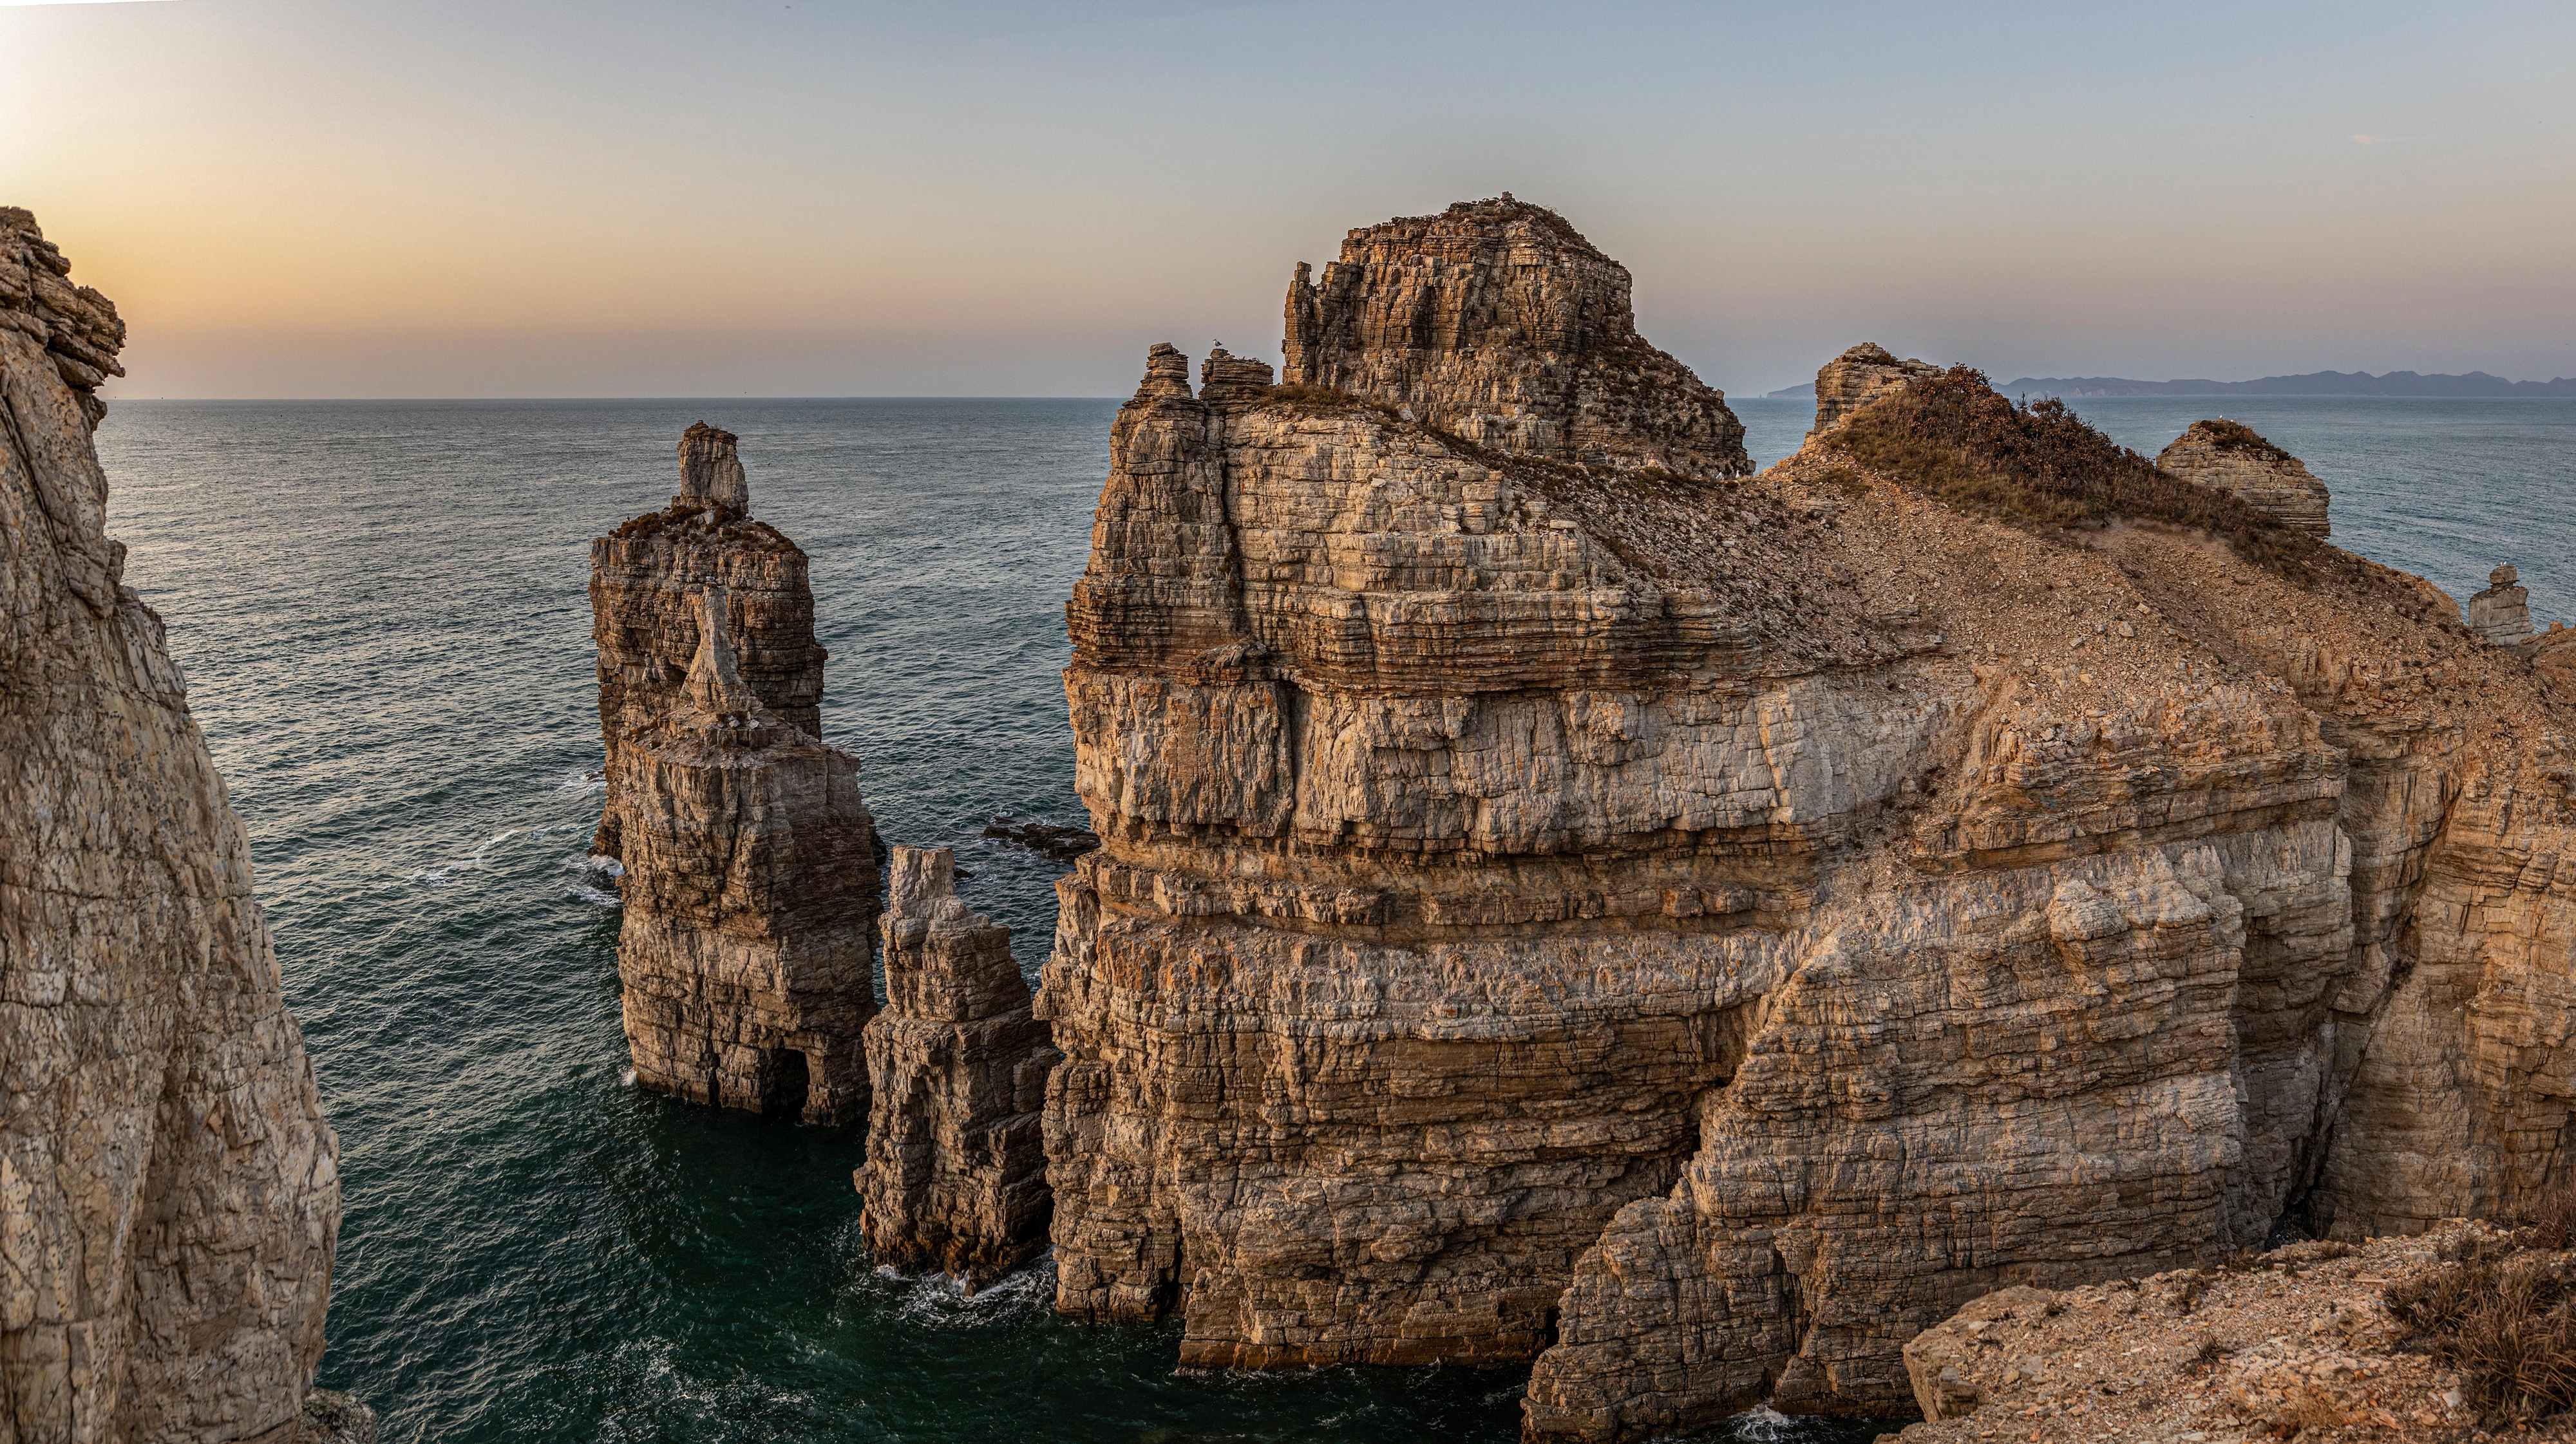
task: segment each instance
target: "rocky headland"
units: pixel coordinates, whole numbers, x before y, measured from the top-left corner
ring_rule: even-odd
[[[1062,1052],[1044,1107],[1060,1308],[1083,1318],[1181,1318],[1185,1365],[1536,1361],[1525,1418],[1532,1439],[1628,1440],[1690,1427],[1766,1399],[1791,1412],[1907,1412],[1906,1342],[1976,1297],[2016,1283],[2059,1288],[2214,1263],[2286,1230],[2360,1238],[2500,1211],[2564,1174],[2576,1008],[2565,701],[2517,650],[2488,646],[2431,585],[2328,547],[2309,529],[2115,448],[2058,406],[2014,407],[1974,373],[1846,352],[1804,451],[1746,479],[1720,399],[1637,350],[1624,275],[1550,212],[1506,199],[1354,232],[1323,284],[1291,283],[1286,384],[1254,360],[1157,348],[1116,425],[1089,566],[1068,608],[1078,787],[1103,843],[1068,876],[1038,1007]]]
[[[1026,1263],[1046,1248],[1049,1205],[1041,1120],[1047,1077],[1058,1059],[1045,1026],[1032,1015],[1032,994],[1009,950],[1010,934],[956,898],[953,851],[895,847],[889,869],[889,907],[882,921],[887,1004],[866,1027],[865,1044],[873,1088],[864,1164],[854,1179],[864,1201],[863,1230],[872,1256],[880,1265],[946,1272],[972,1291]]]
[[[159,617],[124,580],[125,547],[105,534],[106,481],[91,439],[126,328],[105,296],[69,281],[70,264],[23,209],[0,207],[0,700],[0,1094],[0,1439],[289,1444],[319,1360],[340,1215],[338,1152],[253,890],[247,839],[194,720]]]

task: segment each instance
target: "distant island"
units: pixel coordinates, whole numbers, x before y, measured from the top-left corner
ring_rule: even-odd
[[[2576,378],[2556,378],[2546,382],[2512,381],[2480,371],[2457,375],[2394,371],[2381,375],[2323,371],[2234,382],[2199,379],[2148,381],[2108,377],[2020,378],[1996,387],[2005,394],[2080,397],[2266,395],[2275,396],[2452,398],[2459,397],[2576,398]],[[1765,399],[1811,399],[1812,382],[1769,393]]]

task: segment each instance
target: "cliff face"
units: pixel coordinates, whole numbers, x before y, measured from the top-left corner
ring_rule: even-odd
[[[878,839],[858,787],[858,763],[767,708],[733,661],[727,592],[713,585],[699,593],[698,650],[674,704],[647,726],[626,733],[612,757],[610,797],[624,849],[624,915],[618,947],[624,1022],[638,1083],[701,1103],[789,1114],[817,1124],[855,1124],[867,1115],[867,1078],[860,1033],[874,1011],[873,938],[878,911]]]
[[[89,435],[104,411],[93,390],[116,366],[125,328],[106,298],[68,281],[68,265],[25,211],[0,207],[0,630],[0,1056],[0,1437],[21,1440],[288,1441],[319,1358],[339,1213],[337,1151],[253,892],[246,838],[194,721],[159,618],[122,580],[124,548],[104,534],[105,481]]]
[[[1104,844],[1069,877],[1039,1006],[1065,1053],[1046,1111],[1061,1308],[1090,1317],[1183,1316],[1188,1364],[1539,1358],[1527,1410],[1533,1438],[1624,1439],[1687,1426],[1768,1397],[1789,1410],[1899,1411],[1911,1397],[1900,1345],[1967,1299],[2012,1281],[2070,1283],[2223,1256],[2290,1222],[2383,1233],[2505,1204],[2563,1170],[2576,926],[2556,865],[2569,839],[2563,718],[2518,654],[2482,645],[2427,586],[2305,539],[2224,541],[2167,524],[2042,531],[1955,506],[1816,437],[1799,457],[1733,486],[1510,453],[1457,435],[1410,377],[1475,373],[1432,359],[1351,398],[1267,386],[1266,367],[1213,355],[1194,395],[1180,354],[1161,346],[1115,428],[1090,565],[1069,608],[1078,783]],[[1436,267],[1364,269],[1343,310],[1369,315]]]
[[[730,595],[731,648],[745,679],[767,708],[789,724],[819,739],[824,649],[816,643],[806,555],[776,529],[750,518],[747,477],[736,453],[737,437],[701,423],[691,425],[679,444],[682,485],[666,509],[632,519],[592,544],[592,597],[603,740],[610,762],[611,793],[592,852],[615,857],[621,852],[614,763],[624,738],[674,706],[699,643],[697,593],[713,585]]]
[[[2155,465],[2196,484],[2229,493],[2294,528],[2322,537],[2329,534],[2329,489],[2296,458],[2237,422],[2205,419],[2195,423],[2157,456]]]
[[[1551,211],[1505,197],[1458,205],[1438,216],[1403,218],[1351,232],[1318,286],[1301,263],[1286,303],[1285,380],[1293,385],[1337,390],[1412,409],[1427,425],[1489,449],[1580,463],[1652,465],[1691,475],[1728,478],[1750,471],[1740,424],[1717,391],[1636,334],[1629,275]]]
[[[952,850],[896,847],[890,864],[890,906],[883,922],[888,1004],[866,1027],[865,1041],[872,1086],[866,1160],[855,1179],[864,1200],[863,1231],[879,1264],[944,1272],[960,1278],[970,1292],[1016,1268],[1045,1249],[1049,1209],[1040,1117],[1047,1075],[1058,1059],[1009,948],[1009,934],[955,898]]]

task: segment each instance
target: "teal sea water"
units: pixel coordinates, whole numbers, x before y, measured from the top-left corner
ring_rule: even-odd
[[[1175,1375],[1176,1328],[1078,1326],[1052,1316],[1043,1266],[968,1302],[941,1284],[879,1274],[856,1229],[856,1136],[680,1105],[625,1086],[615,970],[616,900],[580,856],[597,814],[599,757],[586,588],[588,539],[668,497],[677,432],[699,418],[741,433],[757,511],[809,551],[827,664],[826,737],[862,757],[866,794],[889,840],[958,846],[968,900],[1014,928],[1019,961],[1034,973],[1052,929],[1055,865],[976,835],[994,813],[1079,821],[1062,693],[1062,604],[1083,564],[1114,401],[117,403],[98,436],[130,579],[166,617],[193,705],[251,834],[258,885],[343,1147],[346,1210],[323,1381],[374,1400],[394,1441],[1459,1441],[1513,1441],[1524,1370],[1332,1369],[1273,1375]],[[2084,414],[2150,454],[2198,415],[2231,414],[2303,456],[2335,489],[2336,540],[2466,595],[2496,559],[2518,562],[2539,617],[2576,615],[2568,514],[2576,403],[2332,401],[2086,401]],[[1794,450],[1811,412],[1798,402],[1740,401],[1759,462]],[[1872,1429],[1743,1418],[1704,1438],[1868,1439]]]

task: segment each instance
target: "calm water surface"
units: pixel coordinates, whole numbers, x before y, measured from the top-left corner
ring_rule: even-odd
[[[866,794],[889,840],[958,846],[970,902],[1013,927],[1021,964],[1034,973],[1052,929],[1054,866],[976,836],[994,813],[1080,821],[1059,671],[1068,656],[1061,607],[1085,559],[1113,401],[118,403],[98,436],[132,581],[167,617],[195,710],[250,829],[259,886],[342,1144],[347,1208],[323,1379],[378,1403],[393,1441],[1495,1441],[1515,1440],[1524,1370],[1340,1369],[1277,1375],[1175,1376],[1176,1327],[1083,1327],[1053,1317],[1043,1268],[967,1302],[940,1285],[877,1274],[856,1230],[855,1136],[678,1105],[624,1086],[614,961],[616,904],[580,856],[599,809],[587,541],[669,496],[678,431],[698,418],[741,433],[757,511],[808,550],[827,664],[826,737],[862,757]],[[2303,456],[2335,490],[2336,539],[2466,595],[2495,559],[2519,562],[2539,616],[2576,614],[2566,506],[2576,403],[2228,400],[2228,413]],[[2084,402],[2085,415],[2150,454],[2211,406],[2156,398]],[[1801,402],[1739,401],[1760,463],[1794,450],[1812,412]],[[1706,1437],[1868,1439],[1871,1429],[1749,1419]]]

